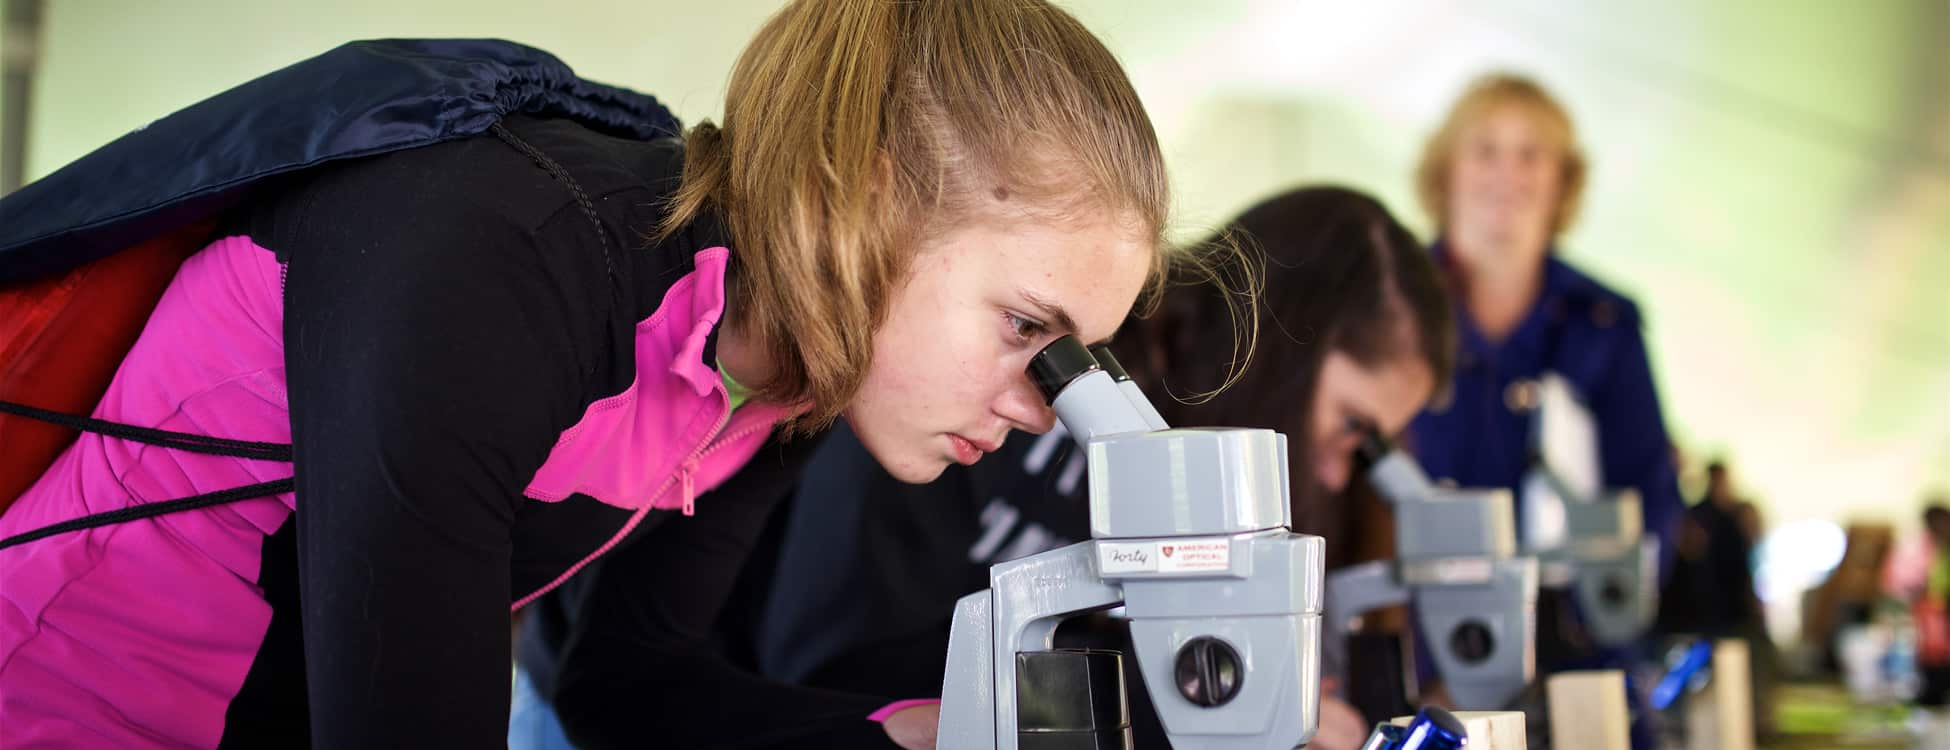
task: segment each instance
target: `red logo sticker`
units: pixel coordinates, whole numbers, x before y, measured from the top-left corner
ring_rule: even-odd
[[[1170,545],[1164,545],[1161,549],[1163,555],[1167,557],[1173,556],[1174,547]]]

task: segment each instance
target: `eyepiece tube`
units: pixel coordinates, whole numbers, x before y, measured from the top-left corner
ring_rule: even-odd
[[[1361,433],[1361,439],[1355,450],[1355,467],[1357,472],[1368,472],[1395,449],[1391,442],[1375,426],[1363,424],[1358,427]]]
[[[1431,490],[1431,482],[1413,457],[1396,447],[1372,425],[1364,426],[1362,439],[1355,452],[1355,469],[1365,475],[1369,483],[1384,500],[1393,506],[1427,497]]]
[[[1115,381],[1099,364],[1086,348],[1072,336],[1063,336],[1032,357],[1027,373],[1080,446],[1102,436],[1150,430],[1150,426]]]
[[[1088,350],[1102,369],[1113,378],[1137,411],[1142,415],[1152,430],[1164,430],[1170,427],[1143,392],[1132,379],[1113,354],[1107,344],[1101,344]]]
[[[1059,394],[1076,379],[1102,368],[1096,360],[1073,336],[1064,336],[1054,341],[1032,357],[1028,369],[1028,374],[1047,402],[1053,405]]]

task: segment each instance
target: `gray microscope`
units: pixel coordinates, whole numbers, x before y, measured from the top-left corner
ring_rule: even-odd
[[[1602,494],[1595,425],[1566,380],[1550,372],[1536,383],[1531,467],[1522,481],[1523,524],[1518,529],[1509,491],[1435,487],[1412,458],[1371,432],[1356,456],[1378,494],[1394,507],[1396,522],[1398,559],[1351,566],[1328,577],[1324,657],[1329,675],[1345,671],[1347,635],[1355,619],[1372,610],[1414,601],[1416,620],[1457,707],[1470,710],[1499,710],[1512,705],[1535,675],[1536,596],[1539,587],[1571,590],[1593,639],[1603,646],[1627,645],[1643,633],[1656,613],[1657,538],[1643,536],[1639,499],[1633,489]]]
[[[1646,631],[1657,613],[1658,539],[1643,533],[1641,499],[1633,488],[1608,490],[1603,486],[1595,423],[1569,382],[1553,372],[1537,380],[1532,452],[1535,458],[1520,487],[1524,509],[1519,551],[1540,559],[1540,584],[1547,589],[1570,589],[1592,640],[1603,646],[1622,646],[1634,642]]]
[[[1378,608],[1413,603],[1417,626],[1426,637],[1436,667],[1457,707],[1466,710],[1501,710],[1514,703],[1535,675],[1535,610],[1539,571],[1537,559],[1518,555],[1513,504],[1507,490],[1441,488],[1433,485],[1415,461],[1371,429],[1356,455],[1376,493],[1392,505],[1396,520],[1397,559],[1359,564],[1338,570],[1327,580],[1325,654],[1329,674],[1346,674],[1348,637],[1355,619]]]
[[[1030,373],[1087,456],[1092,540],[993,566],[990,589],[960,599],[953,618],[938,737],[944,750],[1129,747],[1130,737],[1122,674],[1126,663],[1113,652],[1052,650],[1056,625],[1071,616],[1122,606],[1129,621],[1137,672],[1174,748],[1294,748],[1308,742],[1317,728],[1323,539],[1291,532],[1286,437],[1267,429],[1169,429],[1106,352],[1103,361],[1067,336],[1036,355]]]

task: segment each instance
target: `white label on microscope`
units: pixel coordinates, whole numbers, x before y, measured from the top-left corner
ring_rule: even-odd
[[[1158,574],[1223,572],[1230,571],[1230,539],[1226,537],[1160,540],[1139,542],[1098,542],[1099,573],[1103,575]]]
[[[1215,540],[1164,541],[1158,544],[1159,557],[1157,570],[1162,573],[1185,572],[1224,571],[1230,569],[1230,540],[1222,538]]]
[[[1486,558],[1459,558],[1436,561],[1430,566],[1435,582],[1456,584],[1488,582],[1494,575],[1494,562]]]
[[[1125,543],[1099,542],[1098,549],[1100,574],[1120,574],[1157,572],[1159,568],[1159,545],[1155,542]]]

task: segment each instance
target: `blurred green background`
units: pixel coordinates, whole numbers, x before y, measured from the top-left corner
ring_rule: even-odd
[[[1565,255],[1638,298],[1648,313],[1648,333],[1669,424],[1693,465],[1724,455],[1771,525],[1806,519],[1886,518],[1910,526],[1926,488],[1950,486],[1950,122],[1950,0],[1748,0],[1561,3],[1542,0],[1225,2],[1090,0],[1065,3],[1125,61],[1161,132],[1175,173],[1181,238],[1202,232],[1275,188],[1328,180],[1374,191],[1423,232],[1429,226],[1412,199],[1410,176],[1422,140],[1467,80],[1489,69],[1510,68],[1539,77],[1570,106],[1596,169],[1582,220],[1562,244]],[[54,0],[48,3],[28,121],[27,177],[43,175],[120,134],[210,94],[351,39],[384,36],[499,36],[549,49],[589,77],[658,94],[688,122],[716,115],[732,59],[775,2],[344,0],[337,2]]]

